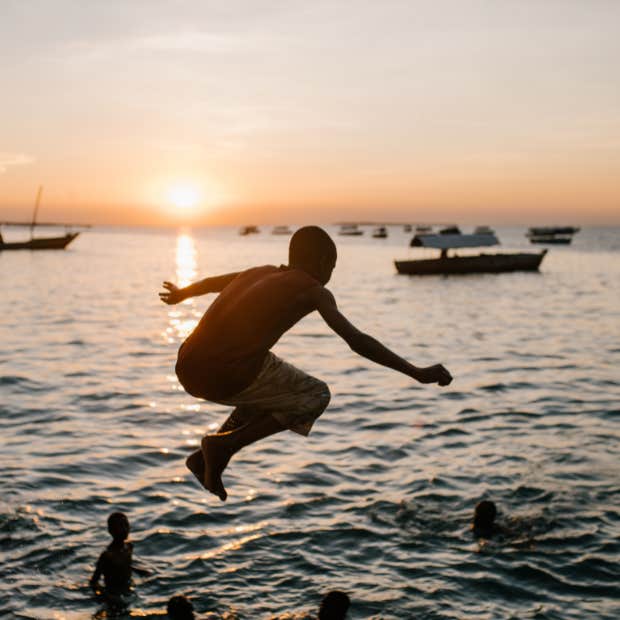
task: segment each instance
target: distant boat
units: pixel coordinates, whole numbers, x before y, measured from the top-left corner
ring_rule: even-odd
[[[30,232],[31,236],[29,240],[14,242],[5,242],[0,232],[0,250],[18,250],[22,249],[35,250],[55,250],[64,249],[81,233],[77,232],[68,232],[64,235],[59,237],[47,237],[35,238],[33,233],[36,226],[36,220],[40,203],[43,187],[40,186],[37,193],[32,221],[30,224]]]
[[[411,232],[412,230],[412,225],[410,224],[404,224],[403,227],[403,231],[406,232]]]
[[[469,234],[464,234],[456,227],[450,227],[437,234],[425,234],[415,235],[410,244],[413,247],[440,249],[441,253],[439,258],[395,261],[395,265],[398,273],[409,275],[463,274],[474,273],[493,273],[517,271],[537,271],[547,250],[537,253],[502,253],[455,256],[448,256],[448,249],[486,247],[499,245],[499,241],[492,231]]]
[[[474,230],[474,234],[477,234],[494,233],[493,229],[488,226],[481,225],[483,226],[477,226]]]
[[[290,235],[293,233],[292,232],[288,226],[284,225],[278,225],[273,228],[271,234],[276,235]]]
[[[432,227],[428,225],[420,225],[416,226],[416,233],[421,234],[428,233],[432,232]]]
[[[252,234],[257,234],[260,232],[257,226],[249,225],[251,226],[245,226],[240,229],[239,234],[243,236],[246,236]]]
[[[373,239],[374,238],[387,238],[388,236],[387,228],[384,226],[380,226],[376,228],[375,228],[372,234]]]
[[[342,224],[338,234],[342,236],[360,236],[364,234],[364,232],[358,228],[358,224]]]
[[[531,227],[526,234],[531,243],[548,244],[571,244],[573,235],[580,231],[579,227],[564,226],[566,227]]]

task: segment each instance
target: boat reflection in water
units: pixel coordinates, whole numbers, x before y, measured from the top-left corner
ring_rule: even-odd
[[[448,256],[448,251],[463,248],[489,247],[499,245],[499,241],[493,231],[486,227],[480,227],[472,234],[463,234],[455,225],[443,230],[438,234],[416,234],[411,241],[410,246],[420,248],[429,248],[441,250],[439,258],[395,261],[395,265],[398,273],[409,275],[463,274],[474,273],[493,273],[517,271],[537,271],[547,250],[537,253],[501,253],[453,256]]]

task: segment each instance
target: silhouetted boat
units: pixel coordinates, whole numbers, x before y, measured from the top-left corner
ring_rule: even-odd
[[[387,228],[384,226],[379,226],[373,231],[372,236],[374,238],[387,238],[388,236]]]
[[[470,234],[462,234],[457,227],[451,227],[437,234],[425,234],[415,235],[410,244],[413,247],[440,249],[441,253],[440,258],[394,261],[398,273],[409,275],[463,274],[474,273],[494,273],[516,271],[537,271],[547,250],[537,253],[502,253],[455,256],[448,256],[448,250],[463,248],[486,247],[499,245],[499,241],[492,230]]]
[[[15,250],[19,249],[40,250],[64,249],[70,243],[79,235],[79,231],[72,233],[68,233],[61,237],[35,238],[21,242],[0,242],[0,250]]]
[[[404,224],[403,227],[403,231],[406,232],[411,232],[412,230],[412,225],[410,224]]]
[[[240,229],[239,234],[243,236],[249,235],[252,234],[257,234],[260,232],[257,226],[249,225],[251,226],[245,226]]]
[[[338,234],[342,236],[360,236],[364,234],[364,232],[358,228],[357,224],[342,224]]]
[[[293,233],[292,232],[288,226],[284,225],[277,225],[279,226],[275,226],[272,230],[272,234],[275,235],[290,235]]]
[[[64,249],[81,233],[77,232],[67,232],[65,235],[57,237],[47,237],[35,238],[33,234],[34,229],[37,225],[36,220],[43,188],[40,186],[38,190],[34,209],[33,218],[30,224],[30,229],[31,237],[29,240],[14,242],[5,242],[0,233],[0,250],[19,250],[23,249],[32,250],[59,250]]]
[[[548,244],[570,244],[575,233],[579,232],[580,228],[576,227],[567,226],[565,227],[531,227],[526,234],[531,243]]]

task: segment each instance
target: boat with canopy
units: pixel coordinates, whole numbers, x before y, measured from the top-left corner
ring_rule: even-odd
[[[493,273],[517,271],[537,271],[547,250],[537,253],[518,252],[514,253],[485,253],[470,255],[448,255],[448,251],[466,248],[491,247],[501,244],[491,229],[479,228],[477,232],[469,234],[464,234],[455,226],[451,226],[436,234],[417,234],[411,239],[410,247],[427,248],[439,250],[441,255],[437,258],[424,258],[412,260],[396,260],[395,265],[399,274],[414,275],[458,274],[481,273]]]

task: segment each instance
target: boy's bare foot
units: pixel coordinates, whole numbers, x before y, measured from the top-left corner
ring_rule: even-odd
[[[201,449],[204,462],[204,471],[203,486],[212,493],[219,496],[222,501],[226,501],[227,493],[222,483],[221,476],[229,461],[231,456],[231,452],[224,444],[224,440],[217,435],[206,435],[202,440],[201,445]]]
[[[201,450],[197,450],[190,455],[186,460],[186,466],[194,475],[200,484],[204,487],[204,462],[203,455]]]

